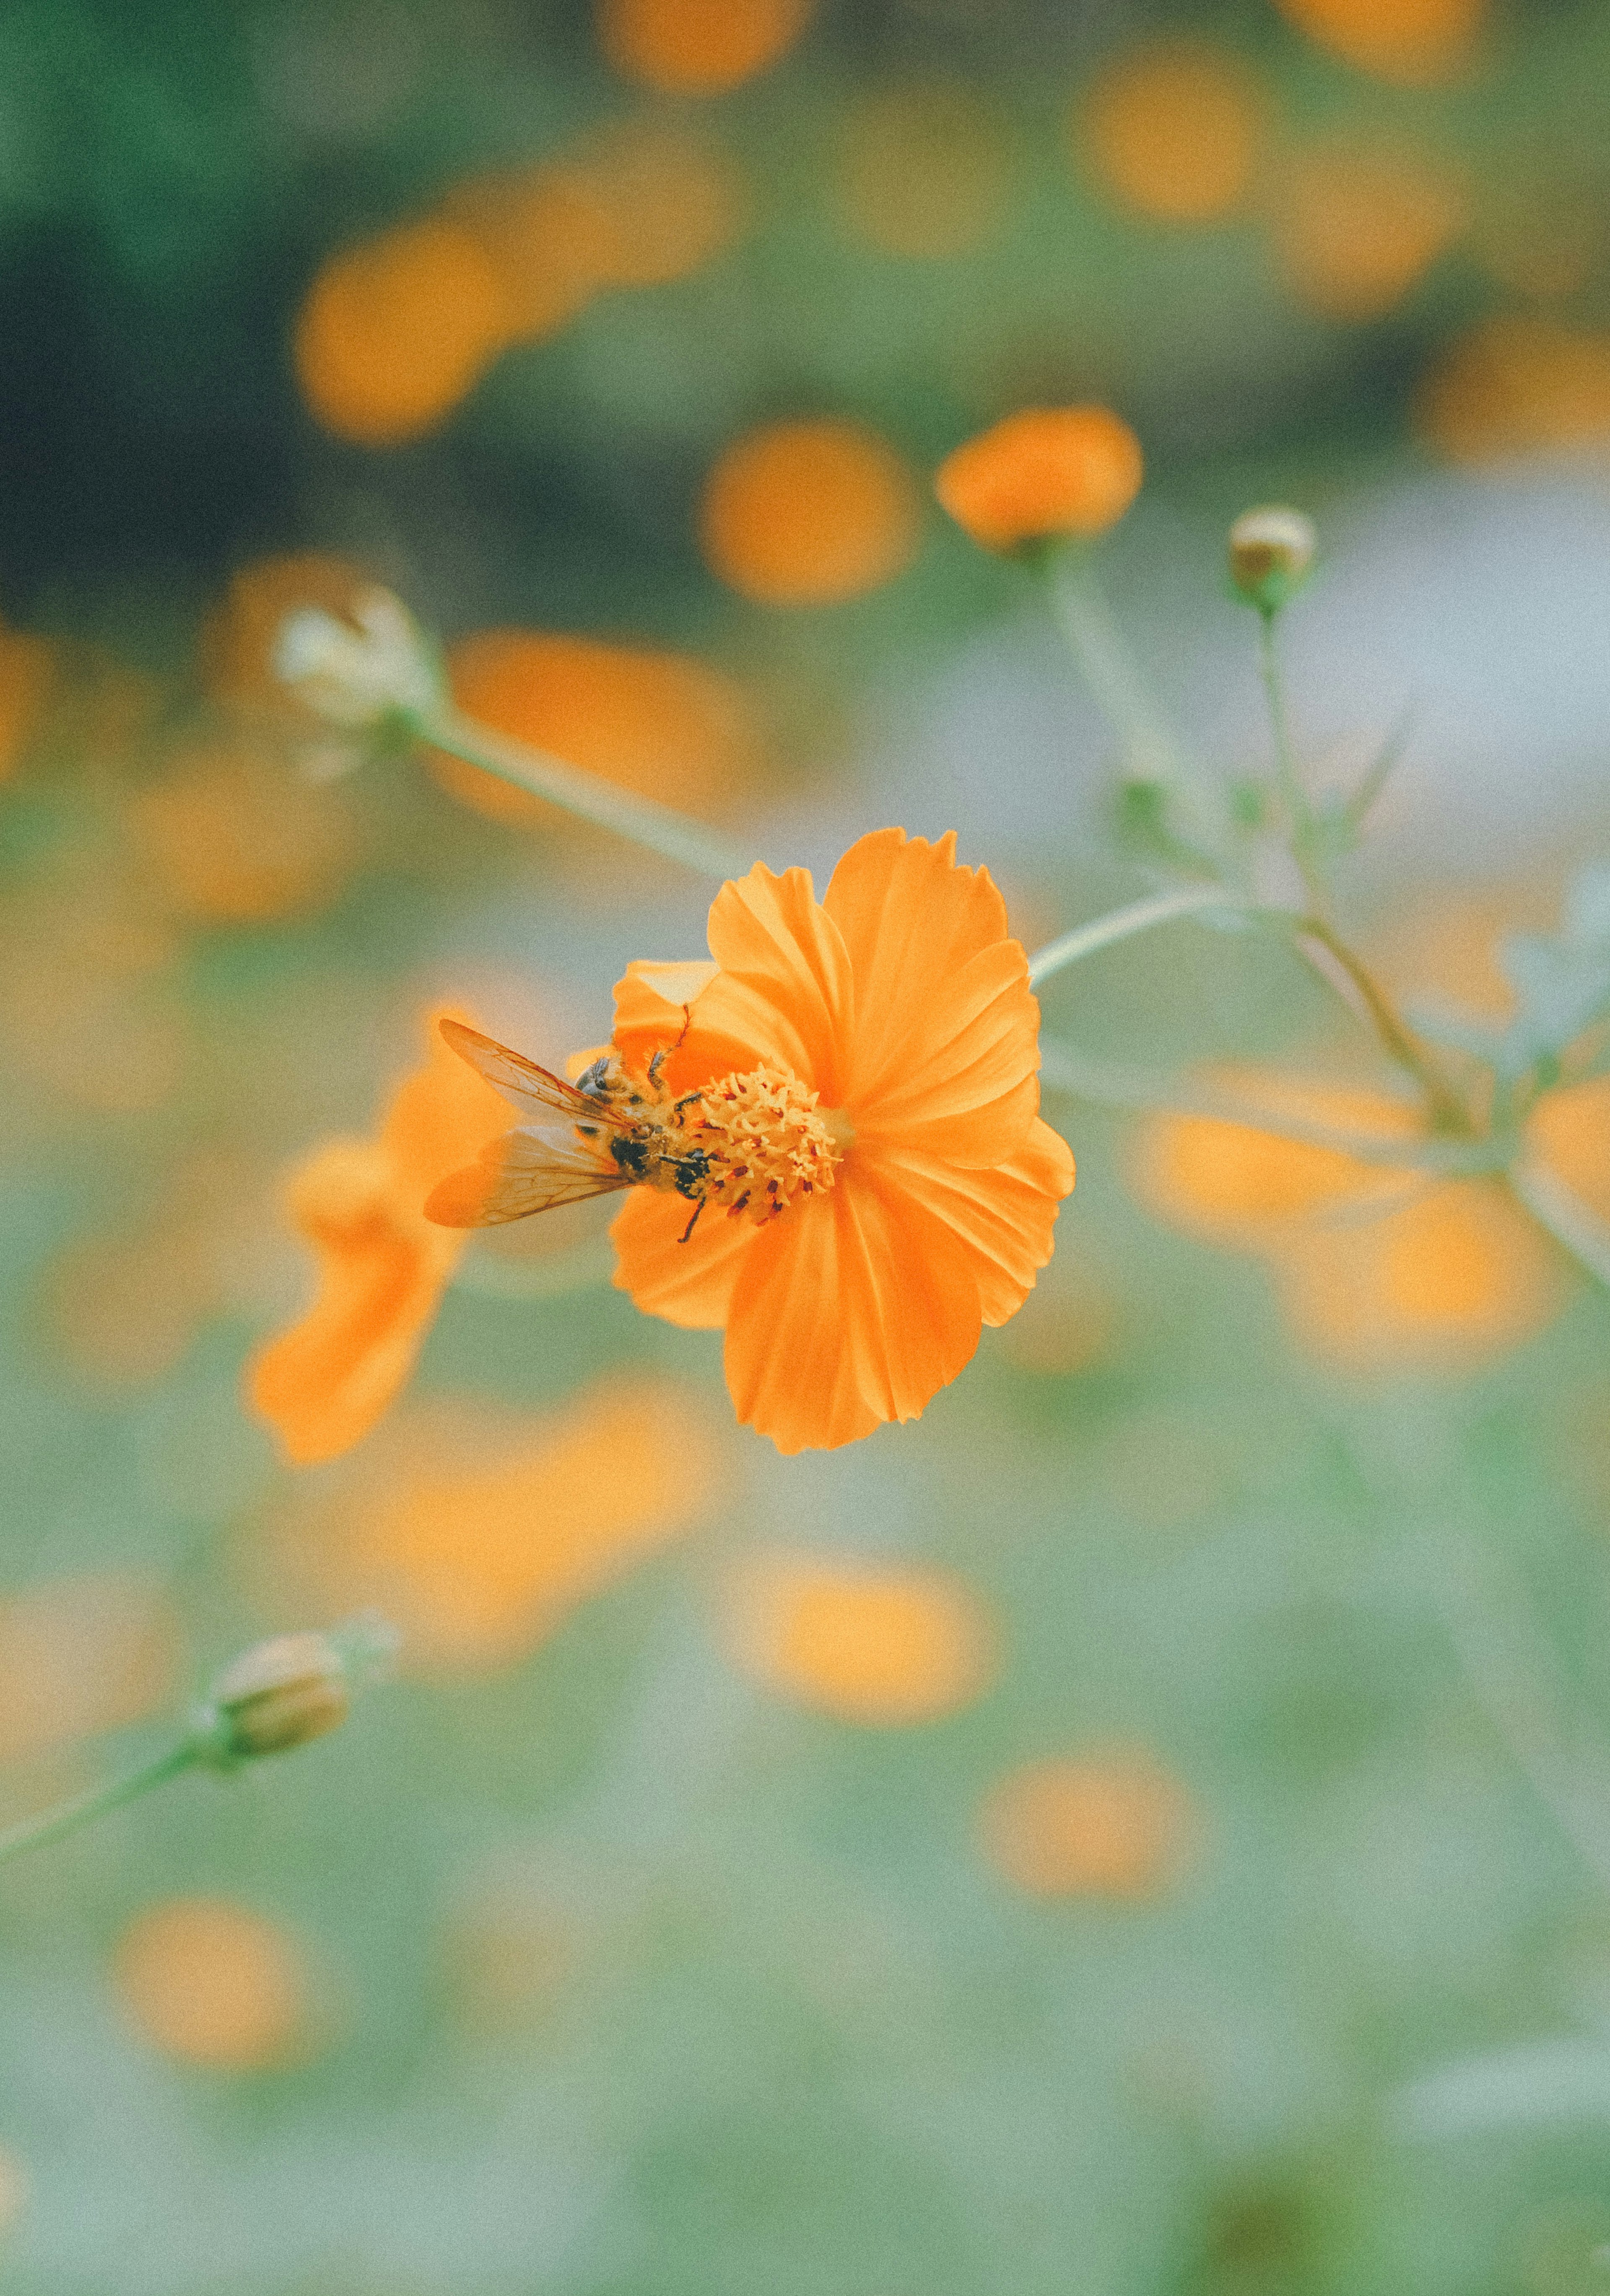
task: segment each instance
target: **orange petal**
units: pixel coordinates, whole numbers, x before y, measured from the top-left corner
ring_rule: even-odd
[[[628,964],[625,976],[614,985],[613,1046],[634,1069],[642,1070],[655,1053],[683,1046],[689,1033],[691,1009],[715,977],[717,967],[708,960],[638,961]],[[675,1088],[686,1089],[693,1079],[683,1077],[679,1063],[672,1079]]]
[[[1006,906],[987,872],[957,865],[953,833],[934,845],[895,829],[865,837],[840,861],[823,905],[842,931],[854,968],[856,1000],[853,1050],[844,1097],[860,1134],[902,1140],[958,1164],[994,1165],[1022,1141],[1036,1114],[1039,1014],[1022,947],[1008,936]]]
[[[416,1205],[398,1200],[390,1163],[382,1150],[369,1144],[337,1142],[319,1152],[302,1169],[294,1186],[292,1212],[320,1259],[318,1295],[305,1317],[259,1352],[248,1374],[248,1391],[253,1406],[274,1423],[290,1459],[303,1465],[339,1456],[366,1435],[407,1382],[462,1244],[461,1236],[426,1224]]]
[[[407,1382],[464,1243],[464,1236],[425,1218],[426,1194],[508,1128],[507,1103],[439,1037],[436,1011],[426,1017],[429,1055],[425,1067],[405,1079],[393,1096],[377,1142],[335,1142],[316,1152],[292,1181],[291,1214],[319,1258],[319,1290],[307,1316],[259,1352],[247,1376],[253,1406],[274,1423],[291,1459],[306,1464],[340,1456],[367,1434]]]
[[[609,1231],[619,1258],[613,1283],[629,1294],[637,1308],[687,1329],[719,1329],[726,1324],[733,1291],[747,1250],[761,1233],[749,1221],[732,1218],[713,1207],[706,1210],[688,1234],[692,1207],[680,1196],[641,1187],[631,1192]]]
[[[797,1206],[756,1235],[731,1295],[725,1357],[727,1382],[740,1422],[768,1436],[786,1456],[808,1447],[830,1448],[857,1439],[883,1422],[916,1416],[936,1391],[959,1373],[976,1349],[982,1322],[979,1286],[968,1248],[952,1229],[873,1172],[847,1170],[832,1193]]]
[[[992,1170],[950,1168],[916,1148],[891,1151],[880,1159],[880,1167],[919,1203],[966,1242],[980,1287],[982,1320],[994,1328],[1008,1320],[1033,1288],[1036,1273],[1051,1259],[1056,1205],[1074,1186],[1074,1160],[1061,1136],[1037,1118],[1023,1145],[1011,1160]]]
[[[434,1008],[424,1017],[429,1057],[424,1067],[406,1078],[396,1091],[382,1127],[382,1143],[392,1163],[400,1193],[415,1195],[416,1205],[440,1178],[475,1158],[482,1147],[509,1129],[509,1103],[439,1034],[439,1021],[448,1018],[472,1025],[463,1012],[446,1006]]]
[[[720,972],[699,1000],[694,1018],[700,1029],[752,1043],[760,1057],[781,1062],[818,1091],[827,1106],[842,1105],[843,1048],[854,1009],[851,959],[838,928],[815,898],[810,873],[795,867],[778,876],[759,864],[745,878],[725,883],[711,909],[708,940]]]

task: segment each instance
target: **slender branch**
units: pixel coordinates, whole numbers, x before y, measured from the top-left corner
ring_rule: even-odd
[[[1468,1112],[1461,1098],[1442,1074],[1430,1049],[1406,1026],[1387,994],[1364,964],[1340,938],[1324,917],[1315,914],[1298,922],[1298,936],[1318,945],[1344,975],[1388,1055],[1415,1080],[1425,1095],[1428,1114],[1436,1129],[1467,1134],[1471,1128]]]
[[[1260,668],[1271,725],[1277,778],[1289,823],[1291,851],[1315,913],[1323,917],[1329,909],[1329,889],[1314,855],[1313,815],[1302,777],[1292,734],[1276,641],[1277,614],[1272,611],[1260,611]]]
[[[1512,1756],[1586,1866],[1603,1888],[1610,1891],[1610,1751],[1589,1740],[1585,1749],[1581,1726],[1569,1732],[1562,1720],[1563,1697],[1556,1659],[1515,1573],[1500,1573],[1492,1557],[1479,1558],[1462,1539],[1442,1549],[1433,1576],[1434,1596],[1470,1686]]]
[[[1198,886],[1135,903],[1068,931],[1034,954],[1030,959],[1029,978],[1031,986],[1107,947],[1181,917],[1210,911],[1248,914],[1247,905],[1218,886]]]
[[[1359,1131],[1285,1112],[1172,1077],[1102,1062],[1061,1040],[1042,1037],[1040,1078],[1043,1087],[1108,1107],[1223,1122],[1350,1156],[1359,1161],[1387,1169],[1420,1173],[1435,1179],[1498,1169],[1499,1160],[1489,1143],[1429,1140],[1413,1136],[1394,1137]]]
[[[1536,1219],[1598,1282],[1610,1287],[1610,1227],[1546,1166],[1539,1163],[1519,1163],[1510,1170],[1509,1182],[1515,1194]]]
[[[212,1758],[207,1742],[193,1734],[141,1768],[87,1792],[0,1833],[0,1861],[60,1839]]]
[[[1125,744],[1129,771],[1134,778],[1175,783],[1182,777],[1182,760],[1173,732],[1134,660],[1099,583],[1088,552],[1064,553],[1047,562],[1047,585],[1053,612],[1073,653],[1094,700]]]
[[[415,719],[419,738],[476,767],[698,873],[720,879],[742,876],[750,865],[742,853],[702,824],[651,799],[637,796],[472,719],[445,703]]]

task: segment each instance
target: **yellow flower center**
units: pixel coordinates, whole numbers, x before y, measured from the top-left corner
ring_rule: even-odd
[[[847,1123],[817,1109],[817,1096],[788,1070],[767,1066],[723,1078],[682,1105],[678,1122],[707,1160],[706,1201],[761,1226],[799,1197],[830,1190],[850,1132]]]

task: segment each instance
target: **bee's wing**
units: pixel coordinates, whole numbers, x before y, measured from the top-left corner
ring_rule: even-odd
[[[581,1122],[618,1130],[627,1128],[626,1122],[605,1104],[577,1090],[575,1086],[490,1038],[450,1018],[439,1022],[441,1034],[449,1046],[522,1113],[542,1111],[536,1121],[556,1115],[570,1122]]]
[[[424,1216],[439,1226],[465,1228],[506,1224],[550,1209],[634,1185],[612,1159],[603,1158],[579,1142],[571,1145],[517,1128],[487,1145],[478,1161],[448,1175],[434,1188],[423,1205]]]

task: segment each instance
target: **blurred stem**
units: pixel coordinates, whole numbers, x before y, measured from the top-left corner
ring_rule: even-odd
[[[1108,1107],[1228,1123],[1341,1153],[1383,1169],[1422,1174],[1431,1179],[1491,1172],[1502,1166],[1488,1143],[1436,1142],[1360,1132],[1285,1112],[1183,1078],[1105,1062],[1061,1040],[1041,1037],[1041,1087]]]
[[[1610,1288],[1610,1227],[1546,1166],[1519,1163],[1510,1170],[1510,1185],[1517,1198],[1538,1222],[1599,1283]]]
[[[1186,915],[1213,910],[1244,913],[1247,906],[1219,886],[1198,886],[1132,904],[1062,935],[1030,957],[1029,984],[1035,988],[1045,979],[1117,942]]]
[[[1462,1538],[1440,1551],[1434,1573],[1435,1598],[1467,1681],[1495,1729],[1588,1870],[1610,1891],[1610,1756],[1578,1726],[1566,1724],[1557,1659],[1536,1620],[1520,1578]]]
[[[1182,761],[1171,726],[1138,669],[1097,578],[1090,552],[1083,548],[1048,554],[1044,562],[1052,609],[1095,701],[1125,745],[1127,770],[1131,778],[1172,783],[1181,779]]]
[[[750,865],[742,853],[700,824],[650,799],[637,796],[489,727],[445,705],[415,721],[419,738],[506,782],[700,873],[721,880],[743,875]]]
[[[209,1759],[209,1741],[193,1734],[142,1767],[0,1833],[0,1861],[60,1839],[143,1795]]]
[[[1465,1103],[1442,1073],[1432,1052],[1403,1022],[1390,997],[1359,957],[1341,939],[1324,915],[1316,914],[1297,922],[1298,938],[1318,944],[1344,977],[1390,1058],[1414,1079],[1423,1093],[1433,1129],[1467,1135],[1472,1128]]]
[[[1277,783],[1287,816],[1292,854],[1303,882],[1310,906],[1318,916],[1325,917],[1329,908],[1329,890],[1313,854],[1313,819],[1293,740],[1276,640],[1277,612],[1270,611],[1260,612],[1260,667],[1270,718]]]

